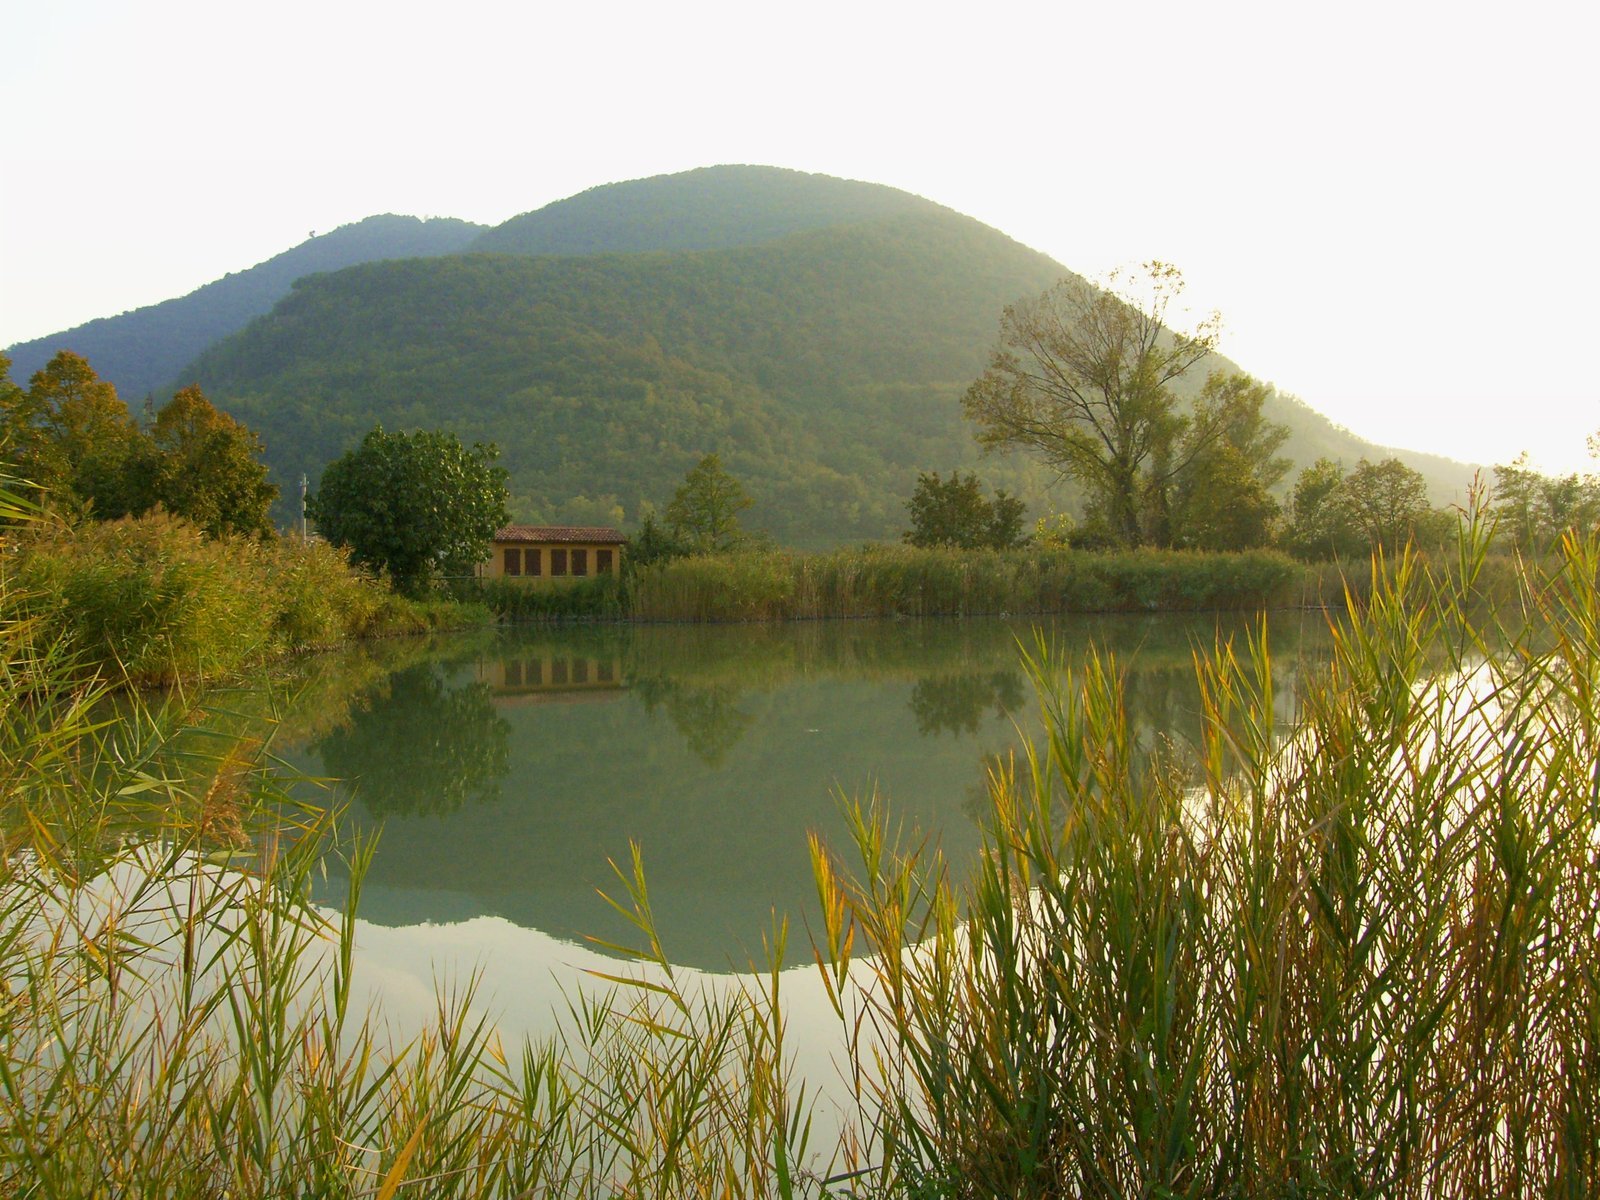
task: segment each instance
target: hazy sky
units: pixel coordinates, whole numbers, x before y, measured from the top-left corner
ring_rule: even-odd
[[[1598,7],[1591,3],[1238,3],[854,4],[367,2],[289,0],[251,6],[180,0],[3,0],[8,65],[0,77],[0,109],[9,115],[0,179],[0,346],[174,296],[345,223],[382,212],[456,216],[490,224],[597,184],[719,163],[764,163],[892,184],[961,210],[1089,275],[1154,256],[1180,265],[1198,305],[1223,311],[1225,353],[1370,439],[1491,463],[1527,448],[1550,470],[1589,467],[1583,439],[1600,428],[1600,383],[1582,354],[1600,330]]]

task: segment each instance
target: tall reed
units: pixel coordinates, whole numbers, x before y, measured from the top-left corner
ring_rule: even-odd
[[[1205,723],[1200,742],[1150,759],[1134,753],[1115,661],[1095,657],[1069,668],[1044,644],[1028,653],[1047,731],[1021,761],[993,776],[994,824],[976,878],[956,888],[935,854],[894,850],[880,815],[858,810],[856,867],[814,846],[835,995],[859,1065],[858,1096],[883,1158],[877,1180],[887,1191],[924,1196],[1451,1197],[1592,1196],[1600,1185],[1600,797],[1596,789],[1600,550],[1570,541],[1558,570],[1524,580],[1528,621],[1506,629],[1484,616],[1477,589],[1484,531],[1473,524],[1454,570],[1430,574],[1409,556],[1376,572],[1370,600],[1337,627],[1332,659],[1306,672],[1293,726],[1277,728],[1268,639],[1196,649]]]
[[[1234,554],[1146,551],[1104,554],[1034,548],[1007,552],[871,546],[810,555],[768,551],[670,560],[634,572],[630,592],[630,615],[639,620],[715,621],[1076,612],[1186,611],[1268,607],[1288,598],[1299,569],[1288,559],[1266,551]]]
[[[396,596],[378,580],[352,568],[342,552],[326,544],[285,540],[266,542],[247,537],[210,538],[188,522],[158,512],[135,518],[70,527],[33,522],[13,536],[14,551],[0,564],[6,583],[0,594],[0,619],[37,621],[85,667],[134,684],[149,685],[214,678],[286,654],[331,646],[353,638],[419,632],[488,620],[486,612],[443,601],[418,601]]]

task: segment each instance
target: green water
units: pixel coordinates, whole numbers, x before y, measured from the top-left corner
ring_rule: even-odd
[[[958,869],[978,848],[986,771],[1036,729],[1034,697],[1019,659],[1018,642],[1032,644],[1038,621],[971,620],[932,622],[834,622],[748,627],[645,626],[485,632],[423,644],[392,644],[323,659],[284,714],[288,761],[307,774],[340,778],[349,832],[382,830],[359,912],[389,943],[415,929],[417,946],[437,946],[441,930],[485,919],[543,935],[538,945],[572,946],[588,936],[635,946],[639,937],[597,894],[622,894],[608,860],[627,864],[631,843],[640,846],[662,940],[672,961],[712,972],[738,971],[763,958],[761,937],[778,911],[796,922],[786,962],[810,959],[803,924],[816,908],[806,835],[848,848],[842,805],[876,796],[909,839],[934,838]],[[1130,708],[1141,743],[1193,737],[1196,705],[1191,648],[1247,629],[1245,619],[1166,617],[1053,620],[1042,627],[1068,662],[1092,645],[1113,652],[1126,670]],[[1290,697],[1295,658],[1317,640],[1321,617],[1291,617],[1273,625],[1274,654],[1284,665],[1283,696]],[[332,869],[324,899],[332,902],[344,885]]]

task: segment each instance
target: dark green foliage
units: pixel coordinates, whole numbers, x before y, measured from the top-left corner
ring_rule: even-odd
[[[164,392],[180,379],[180,370],[211,345],[270,310],[298,278],[367,261],[448,254],[462,250],[483,228],[467,222],[442,218],[423,220],[407,216],[374,216],[312,239],[267,261],[208,284],[184,296],[15,345],[11,350],[19,376],[28,376],[64,347],[94,362],[101,375],[127,396],[138,397]]]
[[[628,550],[625,559],[625,569],[629,570],[692,554],[690,546],[657,520],[653,509],[647,508],[637,530],[629,540]]]
[[[153,451],[146,459],[143,483],[153,503],[191,521],[213,537],[237,532],[265,537],[274,532],[268,513],[279,489],[267,482],[267,469],[259,459],[263,449],[258,436],[212,406],[197,386],[182,389],[157,414],[147,440]]]
[[[185,388],[158,411],[148,432],[137,428],[111,382],[102,380],[84,358],[63,350],[34,376],[26,392],[8,383],[4,357],[0,355],[0,454],[15,475],[32,483],[58,507],[103,519],[142,514],[156,507],[191,521],[212,536],[241,532],[266,537],[273,532],[268,513],[278,490],[267,482],[260,438],[211,405],[198,387]]]
[[[930,461],[975,465],[979,456],[955,409],[961,383],[978,367],[994,310],[1021,289],[1037,289],[1057,272],[1049,260],[965,218],[936,213],[805,232],[766,245],[683,254],[537,259],[481,256],[374,264],[307,279],[270,315],[207,354],[188,373],[266,436],[280,486],[317,471],[378,420],[388,428],[447,423],[464,437],[501,445],[516,519],[546,522],[584,521],[597,495],[612,495],[636,521],[646,500],[661,504],[711,445],[756,500],[745,523],[788,544],[821,545],[897,534],[917,470]],[[996,482],[1019,494],[1039,494],[1048,480],[1034,467],[1001,459],[986,468]]]
[[[399,591],[415,594],[433,575],[465,576],[487,557],[493,532],[508,522],[504,469],[492,465],[499,451],[492,444],[463,447],[455,434],[442,431],[386,434],[381,426],[369,432],[358,447],[329,465],[315,494],[308,498],[308,513],[328,541],[350,548],[355,563],[389,573]]]
[[[486,254],[367,265],[304,279],[271,314],[211,350],[185,372],[265,436],[281,488],[318,471],[377,421],[394,428],[443,426],[502,447],[517,520],[612,525],[615,507],[637,522],[645,502],[661,503],[710,445],[756,499],[745,523],[791,546],[822,547],[898,536],[917,472],[931,462],[972,470],[981,460],[956,405],[963,387],[982,368],[996,310],[1061,278],[1061,266],[968,218],[890,189],[758,168],[730,167],[596,189],[516,220],[479,245],[546,255],[536,258]],[[985,476],[1038,511],[1078,506],[1042,465],[1008,456],[985,461]],[[1371,449],[1299,405],[1290,455],[1304,461],[1327,450],[1353,456]],[[1200,371],[1237,369],[1213,355]],[[1295,405],[1274,395],[1269,416]]]
[[[77,671],[115,681],[146,685],[215,678],[282,655],[371,635],[419,632],[482,618],[481,611],[445,604],[421,604],[395,597],[369,576],[351,569],[340,552],[325,544],[231,536],[209,537],[191,523],[160,513],[86,524],[75,529],[36,527],[16,544],[8,559],[0,624],[28,620],[40,641],[70,655]]]
[[[1288,428],[1265,419],[1264,410],[1273,390],[1243,375],[1224,376],[1215,374],[1208,378],[1195,405],[1196,417],[1189,436],[1199,439],[1203,430],[1211,435],[1184,449],[1185,463],[1175,476],[1168,498],[1170,541],[1178,547],[1218,551],[1238,551],[1271,543],[1280,507],[1272,492],[1289,469],[1290,461],[1277,453],[1289,436]]]
[[[13,476],[32,485],[58,505],[109,518],[146,508],[142,474],[135,464],[139,452],[140,435],[114,386],[101,379],[82,356],[63,350],[32,376],[25,391],[9,382],[9,364],[0,359],[0,458]]]
[[[938,472],[919,473],[916,487],[906,506],[912,527],[902,535],[905,542],[918,547],[933,547],[1009,549],[1023,541],[1021,530],[1025,506],[1020,499],[999,490],[992,501],[986,499],[976,475],[969,472],[964,479],[958,469],[952,472],[949,480],[942,480]]]
[[[719,455],[712,453],[704,456],[688,473],[668,504],[665,515],[671,536],[693,554],[727,553],[739,547],[746,539],[739,525],[739,514],[753,504],[741,484],[722,467]]]
[[[1363,459],[1348,476],[1340,465],[1324,458],[1305,470],[1297,481],[1292,495],[1291,522],[1283,540],[1296,554],[1308,558],[1363,556],[1377,548],[1393,551],[1411,541],[1423,546],[1436,546],[1446,539],[1454,523],[1449,513],[1430,507],[1424,478],[1397,459],[1391,458],[1375,463]]]
[[[374,815],[444,814],[471,803],[495,799],[508,768],[510,727],[495,709],[487,684],[448,687],[432,664],[421,664],[390,675],[381,694],[352,709],[349,719],[328,732],[314,746],[329,771],[343,779],[364,781],[363,802]],[[393,751],[398,744],[409,748],[403,758]]]

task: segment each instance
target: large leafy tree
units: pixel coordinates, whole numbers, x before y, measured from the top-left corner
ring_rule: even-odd
[[[1020,544],[1024,502],[1000,489],[992,501],[986,498],[976,474],[968,473],[964,478],[958,469],[945,481],[937,472],[919,473],[917,484],[907,506],[912,527],[903,534],[904,541],[916,546],[944,546],[962,548],[1007,548]]]
[[[155,454],[150,472],[150,487],[155,499],[170,511],[192,521],[214,537],[237,532],[265,536],[273,532],[268,512],[279,490],[267,481],[267,468],[258,456],[264,451],[259,436],[210,403],[197,385],[179,390],[158,412],[149,435]]]
[[[1167,516],[1171,543],[1185,548],[1231,551],[1266,545],[1272,538],[1280,506],[1271,491],[1287,473],[1291,461],[1277,454],[1289,434],[1288,428],[1265,419],[1262,410],[1273,389],[1246,376],[1215,373],[1209,377],[1196,403],[1196,416],[1187,436],[1206,440],[1185,457],[1186,465],[1176,476],[1169,496]]]
[[[444,431],[386,432],[379,426],[367,434],[359,446],[327,466],[316,493],[309,499],[308,512],[325,538],[350,548],[354,562],[388,572],[399,591],[418,592],[437,571],[447,575],[464,575],[486,558],[493,533],[508,520],[505,470],[494,465],[497,447],[478,443],[465,448],[454,434]]]
[[[1146,263],[1138,302],[1072,277],[1035,299],[1008,306],[1002,315],[999,341],[984,372],[963,395],[963,411],[980,427],[979,440],[988,447],[1036,450],[1057,471],[1076,480],[1086,493],[1091,511],[1120,545],[1161,544],[1170,538],[1164,514],[1167,493],[1193,458],[1221,433],[1182,409],[1171,386],[1214,349],[1219,321],[1213,315],[1187,334],[1167,329],[1166,316],[1183,291],[1182,275],[1168,264]]]
[[[1510,463],[1494,465],[1494,500],[1499,533],[1520,548],[1540,550],[1547,548],[1566,532],[1590,533],[1600,524],[1600,478],[1592,474],[1549,476],[1535,471],[1524,452]],[[1596,439],[1590,438],[1591,450],[1596,446]]]
[[[26,390],[10,385],[0,389],[0,449],[13,473],[59,499],[88,509],[99,517],[115,517],[140,509],[143,496],[129,467],[139,448],[139,433],[128,410],[111,383],[100,379],[84,357],[63,349],[32,377]]]
[[[1292,521],[1286,540],[1293,550],[1306,557],[1330,557],[1363,553],[1378,547],[1392,550],[1412,540],[1431,544],[1441,539],[1450,528],[1449,516],[1429,505],[1424,477],[1397,459],[1391,458],[1374,463],[1364,459],[1347,475],[1338,463],[1322,458],[1304,471],[1297,481],[1292,495]]]
[[[746,539],[739,525],[739,513],[750,507],[752,502],[740,482],[723,468],[717,453],[708,453],[689,471],[667,506],[665,517],[671,534],[696,553],[724,553],[736,548]]]

